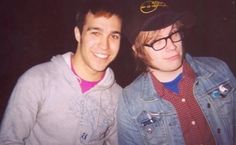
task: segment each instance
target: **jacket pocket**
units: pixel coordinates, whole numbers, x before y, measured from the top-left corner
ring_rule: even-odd
[[[209,91],[208,94],[211,98],[211,100],[210,98],[211,103],[218,114],[220,118],[228,118],[232,116],[233,106],[233,97],[235,94],[235,88],[233,88],[229,82],[224,82]]]
[[[166,142],[166,131],[164,127],[164,123],[162,118],[163,116],[161,112],[154,112],[142,111],[138,116],[136,120],[136,122],[139,128],[141,133],[144,137],[146,141],[147,142],[151,145],[164,144],[162,143]]]

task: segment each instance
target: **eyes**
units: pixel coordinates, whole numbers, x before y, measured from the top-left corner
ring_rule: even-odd
[[[109,37],[113,40],[120,40],[121,38],[121,34],[118,32],[112,32],[109,34],[104,33],[103,31],[97,30],[92,30],[88,33],[93,37],[102,37],[108,35],[108,37]]]
[[[172,43],[176,43],[177,42],[182,41],[182,40],[184,37],[183,31],[177,30],[179,31],[176,31],[172,33],[165,37],[160,38],[152,41],[152,42],[148,44],[145,44],[143,45],[151,48],[156,51],[157,51],[161,50],[165,48],[167,44],[167,40],[170,39]]]
[[[120,40],[121,37],[120,34],[116,33],[115,34],[111,34],[111,38],[115,39]]]

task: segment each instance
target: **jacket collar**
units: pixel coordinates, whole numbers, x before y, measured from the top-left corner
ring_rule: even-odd
[[[139,78],[141,83],[142,81],[140,88],[142,89],[141,93],[143,93],[144,94],[140,94],[140,98],[145,101],[156,101],[160,99],[156,92],[152,81],[152,77],[150,73],[143,73],[138,79],[139,81]],[[190,66],[194,72],[197,78],[207,79],[214,75],[214,72],[211,72],[203,67],[202,68],[203,63],[197,59],[192,57],[191,55],[187,54],[185,55],[185,59]]]
[[[160,97],[157,97],[155,89],[152,81],[152,77],[150,73],[144,73],[140,79],[143,79],[139,82],[143,82],[140,84],[143,86],[139,87],[143,90],[139,92],[143,93],[141,94],[140,95],[141,99],[145,101],[156,101],[160,99]]]
[[[206,79],[212,76],[213,74],[214,76],[214,72],[212,71],[210,71],[206,69],[203,67],[201,66],[206,64],[202,64],[206,62],[199,61],[198,59],[197,59],[191,56],[190,54],[186,53],[185,58],[187,62],[191,67],[195,73],[196,75],[196,77],[201,77]]]

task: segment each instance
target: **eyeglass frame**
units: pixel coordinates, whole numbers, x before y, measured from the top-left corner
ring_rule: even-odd
[[[145,44],[142,46],[150,47],[155,51],[159,51],[165,48],[167,44],[167,40],[170,39],[172,42],[173,43],[179,42],[183,40],[184,36],[184,31],[182,30],[176,30],[178,31],[174,32],[167,36],[156,40],[151,43],[152,44]],[[161,40],[165,39],[163,40],[165,40],[165,44],[162,48],[158,49],[155,49],[153,46],[155,43]],[[180,35],[180,40],[176,41],[173,41],[172,38],[173,35],[177,33],[181,34]]]

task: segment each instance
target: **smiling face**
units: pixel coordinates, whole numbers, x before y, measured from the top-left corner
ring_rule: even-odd
[[[97,16],[89,12],[86,17],[82,32],[75,26],[75,37],[78,42],[77,50],[75,54],[72,59],[72,63],[75,69],[76,73],[82,78],[86,80],[94,81],[95,80],[100,79],[108,65],[114,60],[118,53],[120,45],[121,35],[121,20],[118,16],[114,15],[99,15]]]

